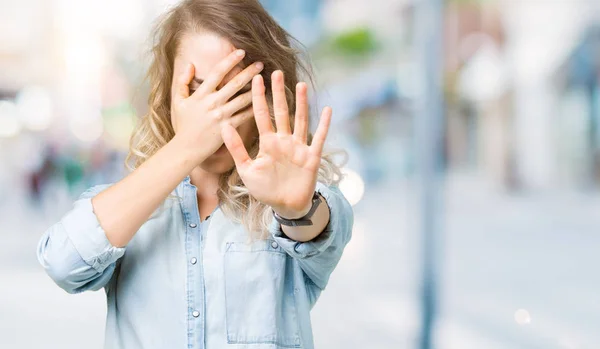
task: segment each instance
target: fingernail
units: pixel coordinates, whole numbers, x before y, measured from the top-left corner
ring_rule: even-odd
[[[245,52],[245,51],[240,49],[236,51],[236,55],[240,57],[243,56],[244,56]]]
[[[255,64],[256,68],[260,70],[262,70],[264,68],[264,64],[261,62],[259,62]]]

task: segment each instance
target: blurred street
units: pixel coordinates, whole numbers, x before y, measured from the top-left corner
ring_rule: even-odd
[[[600,299],[597,295],[600,288],[599,255],[600,195],[565,192],[511,195],[503,194],[485,181],[466,175],[451,175],[446,190],[446,217],[442,240],[441,310],[436,347],[444,349],[597,348],[600,343]],[[407,348],[413,346],[418,332],[419,314],[417,303],[419,259],[418,238],[413,228],[415,215],[410,182],[405,181],[369,189],[356,209],[354,236],[328,286],[312,313],[317,348]],[[1,232],[3,249],[0,258],[0,347],[10,349],[30,348],[91,349],[102,347],[105,308],[103,292],[69,295],[54,285],[35,260],[35,245],[43,230],[69,208],[70,202],[58,200],[52,217],[39,218],[34,212],[21,212],[13,208],[24,207],[5,200],[0,210],[3,226]],[[527,315],[514,317],[519,308]]]

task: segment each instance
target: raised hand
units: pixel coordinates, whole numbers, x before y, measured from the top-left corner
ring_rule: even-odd
[[[237,127],[252,117],[252,109],[248,107],[252,101],[252,95],[250,91],[243,93],[239,92],[256,75],[263,69],[263,64],[259,62],[249,66],[239,73],[219,90],[216,89],[229,72],[241,62],[245,55],[244,50],[236,50],[223,59],[212,71],[200,85],[194,76],[195,70],[192,64],[187,65],[176,81],[177,87],[172,94],[171,119],[177,138],[184,139],[189,148],[195,151],[200,151],[208,155],[213,153],[223,144],[221,129],[224,124],[230,124]]]
[[[239,174],[252,196],[264,204],[270,206],[283,217],[291,219],[302,217],[310,210],[312,197],[315,189],[322,151],[327,135],[331,119],[332,111],[329,107],[324,108],[311,145],[307,145],[308,113],[307,87],[305,83],[299,83],[296,87],[296,105],[294,134],[290,128],[290,115],[285,96],[284,78],[282,71],[275,71],[272,76],[273,107],[275,115],[276,131],[273,130],[266,98],[263,78],[259,75],[255,76],[252,83],[252,100],[254,115],[260,136],[260,148],[258,154],[254,160],[250,158],[236,129],[228,124],[222,127],[222,137],[235,162]]]

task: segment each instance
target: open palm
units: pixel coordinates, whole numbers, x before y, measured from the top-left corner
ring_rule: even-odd
[[[310,146],[307,144],[308,116],[307,88],[305,83],[299,83],[296,88],[296,105],[294,134],[291,133],[289,113],[285,95],[283,73],[277,70],[272,76],[273,104],[275,116],[276,132],[272,128],[263,80],[260,74],[253,79],[252,89],[254,114],[260,137],[260,148],[258,154],[254,160],[250,158],[236,129],[229,125],[222,128],[223,140],[234,160],[239,174],[251,195],[261,202],[274,208],[278,212],[292,219],[291,215],[301,215],[310,209],[311,199],[315,189],[322,151],[327,135],[331,119],[331,108],[324,108],[316,133]]]

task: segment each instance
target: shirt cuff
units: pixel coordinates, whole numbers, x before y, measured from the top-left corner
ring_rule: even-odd
[[[298,258],[302,259],[315,256],[323,252],[331,245],[334,240],[337,229],[335,223],[338,216],[338,207],[335,205],[331,190],[324,184],[317,182],[316,191],[324,198],[326,203],[329,208],[330,214],[329,222],[324,229],[318,236],[311,240],[306,242],[301,242],[291,239],[285,235],[279,222],[274,218],[269,227],[269,232],[275,240],[288,254],[294,258]]]
[[[101,226],[93,210],[91,198],[87,198],[76,201],[74,208],[62,220],[62,224],[69,238],[84,261],[97,271],[101,273],[110,265],[123,256],[125,252],[125,248],[114,247],[108,240],[105,232]]]

